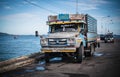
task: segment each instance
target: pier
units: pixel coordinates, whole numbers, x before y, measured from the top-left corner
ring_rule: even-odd
[[[115,42],[113,43],[107,43],[101,42],[101,47],[96,49],[96,51],[93,56],[93,57],[84,58],[83,62],[81,64],[79,63],[74,63],[69,59],[65,61],[63,61],[59,59],[56,59],[52,60],[51,58],[51,62],[47,65],[45,64],[44,59],[44,54],[39,53],[33,54],[35,55],[21,57],[16,59],[12,59],[11,61],[7,60],[9,61],[0,62],[0,73],[1,71],[0,77],[119,77],[120,75],[119,70],[120,72],[120,39],[115,39]]]
[[[0,62],[0,73],[2,73],[6,72],[11,71],[24,66],[29,65],[36,62],[38,60],[40,60],[44,58],[44,54],[39,52],[37,53],[35,53],[27,56],[23,56],[16,58],[15,58],[8,60]]]

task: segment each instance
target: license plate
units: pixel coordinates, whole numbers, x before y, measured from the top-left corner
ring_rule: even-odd
[[[56,52],[58,50],[54,49],[53,48],[53,52]]]
[[[59,52],[61,51],[57,49],[53,49],[53,52]]]

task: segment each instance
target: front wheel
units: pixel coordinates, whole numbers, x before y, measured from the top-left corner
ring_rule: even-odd
[[[77,50],[77,54],[76,58],[78,63],[81,63],[83,59],[84,54],[83,56],[84,48],[82,44]]]
[[[45,53],[45,62],[48,63],[49,63],[50,56],[49,53]]]

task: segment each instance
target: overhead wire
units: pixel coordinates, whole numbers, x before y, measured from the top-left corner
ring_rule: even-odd
[[[58,13],[54,11],[43,7],[30,1],[28,0],[23,0],[26,2],[32,5],[42,9],[55,14],[59,14]],[[78,13],[78,0],[75,1],[77,2],[73,1],[71,1],[76,3],[76,13]]]
[[[36,4],[31,2],[32,1],[24,0],[26,2],[32,5],[42,9],[50,12],[55,14],[59,14],[58,13],[51,10],[45,8]]]

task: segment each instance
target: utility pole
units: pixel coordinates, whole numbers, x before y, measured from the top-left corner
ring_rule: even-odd
[[[78,14],[78,0],[76,0],[76,14]]]

